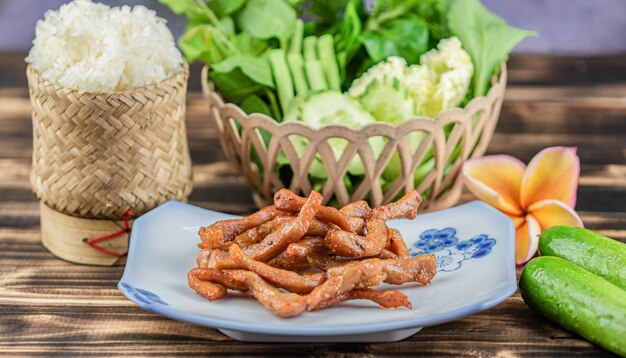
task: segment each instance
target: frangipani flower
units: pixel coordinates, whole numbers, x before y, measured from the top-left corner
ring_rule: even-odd
[[[515,157],[504,155],[487,156],[466,161],[463,166],[462,173],[466,186],[475,196],[503,212],[512,219],[516,227],[516,262],[521,265],[531,259],[537,251],[539,235],[545,229],[557,225],[583,226],[581,219],[574,210],[580,167],[579,159],[576,153],[576,148],[566,147],[551,147],[543,150],[536,155],[527,166]]]

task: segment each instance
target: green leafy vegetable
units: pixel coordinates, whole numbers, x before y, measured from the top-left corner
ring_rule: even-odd
[[[408,64],[412,64],[419,63],[419,57],[429,49],[428,45],[429,33],[427,24],[421,18],[412,16],[400,19],[390,22],[386,28],[363,34],[363,39],[364,45],[370,57],[375,63],[383,60],[390,56],[399,56],[404,58]]]
[[[358,12],[359,6],[362,2],[355,0],[350,0],[347,4],[342,18],[330,34],[334,32],[334,39],[336,52],[336,56],[339,69],[340,77],[342,84],[351,82],[354,76],[348,76],[348,64],[354,57],[362,46],[362,22]]]
[[[457,0],[451,2],[448,17],[449,26],[453,33],[460,38],[464,48],[471,56],[475,69],[473,80],[473,96],[480,96],[486,94],[490,77],[507,58],[509,53],[517,43],[526,37],[536,35],[534,32],[509,26],[505,21],[485,8],[478,0]]]
[[[211,16],[211,11],[204,1],[200,0],[158,0],[162,3],[166,5],[175,13],[180,15],[181,14],[186,16],[189,18],[198,19],[200,18],[208,20]],[[214,13],[212,17],[215,17]]]
[[[450,37],[452,34],[448,26],[447,19],[447,10],[446,3],[442,0],[420,0],[415,7],[414,12],[427,23],[430,33],[430,48],[435,47],[438,42],[442,39]]]
[[[340,11],[344,9],[349,0],[315,0],[311,2],[310,13],[316,16],[321,20],[328,23],[332,23],[336,22],[339,17]]]
[[[335,36],[335,46],[338,53],[345,52],[348,58],[352,58],[352,57],[361,44],[361,40],[360,38],[362,30],[362,23],[357,10],[356,0],[352,0],[347,3],[342,19],[337,25]]]
[[[207,3],[214,9],[214,11],[221,17],[229,15],[235,12],[241,8],[245,4],[246,0],[212,0]]]
[[[249,34],[245,32],[241,32],[231,37],[230,39],[234,47],[242,54],[253,56],[259,56],[268,47],[267,43],[263,41],[253,37]]]
[[[262,39],[278,38],[283,44],[290,37],[293,31],[297,17],[295,11],[289,4],[282,0],[248,0],[245,6],[238,15],[238,25],[245,31],[255,37]]]
[[[427,1],[421,0],[377,0],[375,2],[367,22],[366,30],[377,30],[382,27],[386,26],[387,23],[406,16],[413,16],[416,12],[416,8],[419,6],[423,6]],[[427,2],[434,2],[430,0]]]
[[[227,57],[233,53],[229,46],[220,36],[218,31],[215,27],[208,25],[198,25],[182,35],[179,41],[179,45],[183,53],[189,62],[193,62],[198,60],[211,65],[222,61]]]
[[[274,82],[272,76],[272,72],[269,63],[265,57],[256,57],[245,55],[235,55],[224,60],[214,65],[212,70],[223,73],[229,73],[235,68],[240,68],[243,73],[252,80],[258,83],[274,89]]]
[[[239,104],[243,99],[251,94],[257,93],[262,91],[264,87],[256,82],[252,81],[249,77],[245,76],[239,68],[236,68],[227,73],[213,72],[211,73],[210,78],[220,90],[220,93],[234,103]]]
[[[234,21],[231,17],[227,16],[220,19],[220,28],[225,37],[229,37],[234,35],[235,33],[235,26]]]
[[[241,101],[240,106],[247,114],[253,113],[261,113],[270,116],[272,115],[272,111],[263,99],[257,95],[253,94],[248,96]]]

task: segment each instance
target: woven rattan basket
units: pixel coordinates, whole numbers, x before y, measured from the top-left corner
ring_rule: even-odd
[[[79,219],[106,219],[112,222],[119,221],[127,210],[139,215],[168,200],[185,200],[192,188],[192,172],[185,127],[185,108],[188,67],[185,63],[183,70],[159,83],[126,91],[107,93],[82,93],[59,86],[42,78],[32,66],[28,66],[27,73],[32,110],[34,147],[31,180],[34,193],[46,207],[61,214]],[[45,221],[54,220],[49,210],[42,210],[42,227],[53,227]],[[62,257],[68,260],[90,263],[76,259],[81,250],[77,249]],[[63,228],[56,228],[55,235],[62,241]],[[76,244],[76,248],[91,250],[88,246]],[[67,234],[78,224],[69,223]],[[47,235],[48,243],[56,239]],[[51,245],[46,245],[55,253]]]
[[[221,145],[229,160],[245,178],[253,190],[256,204],[262,206],[271,203],[273,193],[284,186],[296,192],[307,194],[315,187],[309,174],[314,158],[322,159],[329,178],[320,186],[326,203],[342,206],[352,201],[365,199],[375,206],[390,202],[407,190],[415,188],[424,194],[425,200],[421,210],[434,210],[449,207],[456,204],[461,194],[462,183],[458,175],[461,165],[466,159],[483,155],[489,143],[498,119],[506,85],[507,73],[504,65],[498,77],[494,77],[491,88],[486,96],[473,98],[464,108],[455,108],[443,111],[437,118],[416,117],[396,126],[385,123],[373,123],[356,130],[340,125],[333,125],[315,129],[301,122],[287,122],[279,123],[263,114],[247,114],[236,105],[224,102],[208,80],[208,68],[204,68],[202,74],[203,90],[209,105],[210,117],[217,127],[220,134]],[[359,156],[364,168],[365,178],[349,191],[343,179],[354,156]],[[383,185],[380,178],[393,157],[399,158],[400,168],[397,177]],[[287,158],[292,174],[288,183],[282,182],[276,170],[279,154]],[[331,138],[344,138],[348,143],[340,158],[336,158],[328,142]],[[386,144],[379,156],[375,156],[368,138],[384,136]],[[304,151],[299,155],[292,140],[295,136],[305,137],[309,142]],[[409,133],[419,132],[423,139],[414,151],[410,144]],[[419,166],[423,169],[426,162],[430,170],[417,182],[414,173]],[[262,130],[271,136],[269,142],[265,143],[262,136]]]

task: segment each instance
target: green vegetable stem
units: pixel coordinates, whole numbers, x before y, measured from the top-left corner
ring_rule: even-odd
[[[269,54],[272,71],[277,88],[279,99],[283,113],[287,111],[294,96],[294,91],[292,79],[287,64],[285,52],[283,49],[274,49]]]
[[[330,89],[336,91],[340,91],[340,79],[338,67],[335,54],[333,40],[331,35],[327,34],[318,38],[317,43],[318,54]]]
[[[297,95],[304,95],[309,92],[309,87],[305,72],[303,58],[301,53],[295,52],[287,54],[287,61],[289,66],[290,72],[293,78],[296,91]]]

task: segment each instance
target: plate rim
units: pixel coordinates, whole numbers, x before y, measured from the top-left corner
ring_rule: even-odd
[[[360,334],[391,331],[395,330],[431,326],[453,321],[466,317],[493,307],[502,302],[517,291],[517,282],[514,245],[509,254],[510,260],[513,264],[509,270],[512,271],[513,280],[496,291],[492,296],[475,304],[450,311],[425,317],[377,323],[321,327],[293,326],[275,326],[253,323],[230,321],[225,319],[200,316],[159,304],[142,302],[135,297],[123,284],[132,286],[125,279],[137,253],[138,240],[133,238],[139,235],[144,221],[166,208],[173,206],[186,206],[196,209],[204,210],[236,217],[237,215],[223,213],[176,201],[169,201],[135,219],[132,230],[127,260],[124,272],[117,285],[118,290],[128,299],[143,309],[176,320],[218,329],[225,329],[250,333],[296,336],[314,335],[318,336]],[[507,229],[511,237],[515,238],[515,227],[512,220],[496,209],[481,201],[477,200],[436,212],[479,206],[506,220]]]

